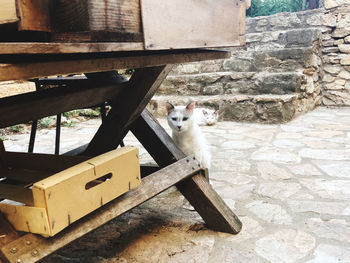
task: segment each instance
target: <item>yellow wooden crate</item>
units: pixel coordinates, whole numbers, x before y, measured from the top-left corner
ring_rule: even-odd
[[[20,186],[5,187],[1,184],[7,193],[1,193],[1,186],[0,189],[0,197],[6,197],[11,200],[25,202],[25,205],[17,205],[6,203],[0,203],[0,210],[7,218],[16,230],[30,232],[40,234],[44,236],[53,236],[77,220],[140,184],[140,168],[138,156],[138,149],[134,147],[124,147],[87,160],[34,183],[30,188],[23,187],[23,192]],[[44,160],[46,155],[36,156],[32,154],[31,157]],[[13,172],[13,167],[6,167],[9,169]],[[27,172],[31,169],[25,169],[22,171]],[[20,161],[23,156],[18,155]],[[60,158],[71,158],[69,157],[57,157]],[[10,178],[2,175],[1,177]]]

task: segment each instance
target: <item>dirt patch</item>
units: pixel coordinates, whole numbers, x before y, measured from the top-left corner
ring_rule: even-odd
[[[24,82],[7,81],[5,82],[0,82],[0,98],[6,97],[29,92],[34,91],[35,91],[35,84],[32,82],[22,81]]]

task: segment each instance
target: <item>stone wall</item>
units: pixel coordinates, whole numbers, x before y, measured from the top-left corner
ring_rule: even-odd
[[[322,51],[323,53],[324,71],[325,73],[323,79],[323,105],[331,105],[350,106],[350,0],[325,0],[325,7],[326,9],[325,14],[328,18],[328,26],[331,29],[323,34],[323,47]]]
[[[247,19],[247,45],[243,48],[232,48],[232,58],[221,61],[210,61],[179,65],[171,73],[161,87],[157,95],[152,101],[149,107],[156,115],[165,115],[164,102],[168,100],[178,103],[184,103],[191,99],[197,100],[198,104],[221,110],[220,118],[224,120],[253,121],[273,123],[289,121],[295,117],[312,109],[322,103],[326,105],[350,105],[349,98],[349,54],[349,24],[350,14],[348,0],[325,0],[325,9],[312,10],[295,13],[282,13],[267,17],[260,17]]]

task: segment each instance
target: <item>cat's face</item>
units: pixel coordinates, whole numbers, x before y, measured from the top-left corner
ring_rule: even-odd
[[[167,120],[169,125],[173,131],[179,133],[184,132],[190,129],[193,124],[193,112],[195,103],[193,102],[190,103],[186,106],[174,106],[170,103],[166,101],[166,108],[168,113]]]
[[[211,126],[211,125],[215,125],[217,123],[218,117],[218,111],[212,112],[210,112],[204,109],[203,112],[203,114],[205,118],[206,123]]]

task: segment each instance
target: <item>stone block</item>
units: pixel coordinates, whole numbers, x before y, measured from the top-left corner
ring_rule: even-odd
[[[342,67],[337,65],[331,65],[329,64],[324,66],[324,71],[333,75],[335,75],[339,73],[342,69]]]
[[[221,83],[216,83],[212,85],[204,86],[203,89],[202,94],[205,95],[219,95],[224,93],[223,84]]]
[[[317,29],[297,29],[295,30],[289,30],[279,35],[279,43],[285,43],[286,47],[295,47],[299,46],[303,47],[312,46],[314,42],[315,41],[321,39],[321,31]]]
[[[323,81],[329,83],[333,82],[333,80],[334,82],[336,78],[333,76],[329,74],[324,74],[324,76],[322,80]]]
[[[232,58],[224,61],[223,65],[223,69],[226,71],[245,72],[252,72],[256,70],[255,66],[251,60],[247,59],[236,58]]]
[[[345,44],[346,43],[350,43],[350,35],[346,37],[344,39]]]
[[[339,51],[339,48],[337,47],[333,47],[333,46],[331,47],[326,47],[322,49],[322,52],[326,54],[329,53],[335,53]]]
[[[346,70],[341,71],[338,75],[338,77],[348,80],[350,80],[350,72]]]
[[[258,75],[256,79],[259,94],[286,94],[296,92],[299,90],[303,81],[303,75],[295,73],[263,73]]]
[[[339,47],[340,52],[345,53],[350,53],[350,44],[341,44],[337,47]]]
[[[340,61],[340,64],[343,65],[347,66],[350,65],[350,55],[346,55],[348,56],[344,56]]]

